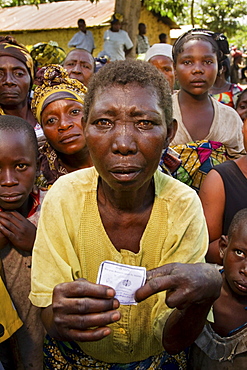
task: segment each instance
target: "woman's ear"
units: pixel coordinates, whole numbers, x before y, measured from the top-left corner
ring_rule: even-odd
[[[178,124],[176,119],[173,119],[172,121],[167,128],[167,136],[164,144],[164,148],[166,148],[168,147],[170,143],[173,139],[174,138],[177,131]]]
[[[225,251],[228,245],[228,236],[226,235],[222,235],[219,240],[219,253],[222,260],[224,257]]]

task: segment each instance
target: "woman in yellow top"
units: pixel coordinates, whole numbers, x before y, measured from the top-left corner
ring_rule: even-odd
[[[43,205],[33,256],[31,301],[36,305],[43,308],[42,318],[48,333],[45,349],[45,369],[55,369],[70,365],[75,369],[89,368],[114,369],[166,369],[172,364],[178,369],[185,368],[183,355],[175,357],[167,353],[177,354],[191,344],[201,331],[212,303],[218,297],[221,284],[221,276],[215,268],[203,263],[208,243],[207,231],[201,205],[196,193],[185,185],[157,170],[162,150],[167,147],[176,130],[176,121],[172,120],[171,97],[169,86],[164,77],[155,67],[146,62],[127,60],[110,63],[102,68],[92,79],[84,103],[84,131],[87,144],[95,167],[80,170],[59,178],[49,191]],[[106,277],[106,283],[96,283],[98,271],[103,263],[116,269]],[[136,282],[141,267],[147,269],[147,279],[144,287]],[[112,289],[120,273],[119,287]],[[131,299],[123,300],[132,288]],[[121,272],[127,269],[133,271],[126,276]]]

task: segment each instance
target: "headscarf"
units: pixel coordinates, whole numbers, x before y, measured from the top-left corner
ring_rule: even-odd
[[[144,60],[148,62],[151,58],[155,56],[160,55],[168,57],[172,60],[173,60],[172,53],[172,47],[170,44],[160,43],[155,43],[157,44],[153,44],[147,51],[145,55],[145,59]]]
[[[52,102],[65,99],[70,100],[74,100],[84,104],[84,96],[87,90],[87,88],[78,80],[69,78],[68,72],[60,65],[52,64],[45,69],[43,79],[43,83],[35,88],[34,93],[31,104],[32,111],[38,122],[41,124],[41,115],[46,106]]]
[[[0,57],[3,56],[8,56],[13,57],[22,62],[26,67],[30,75],[31,79],[31,81],[33,81],[34,75],[34,67],[33,60],[30,54],[27,49],[23,45],[16,42],[16,40],[9,36],[8,36],[4,39],[0,39]]]

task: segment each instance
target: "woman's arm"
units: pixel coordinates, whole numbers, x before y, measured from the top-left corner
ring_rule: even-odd
[[[136,300],[139,302],[158,292],[166,291],[166,303],[168,307],[175,309],[168,318],[163,329],[163,345],[166,351],[172,354],[176,354],[193,343],[203,329],[208,313],[213,303],[219,296],[222,283],[222,277],[218,270],[212,265],[205,263],[188,264],[172,263],[147,272],[147,281],[145,285],[136,291]]]
[[[210,242],[208,252],[206,256],[206,261],[212,263],[223,264],[219,254],[218,241],[222,234],[223,230],[223,221],[225,205],[225,191],[223,182],[221,177],[217,171],[211,170],[206,177],[200,189],[199,194],[202,203],[203,209],[207,224],[209,235],[209,240]]]

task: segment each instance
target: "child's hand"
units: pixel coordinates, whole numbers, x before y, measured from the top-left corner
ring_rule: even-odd
[[[111,333],[111,329],[106,326],[120,319],[120,312],[116,310],[119,306],[119,302],[114,298],[115,292],[112,288],[97,284],[94,284],[84,279],[79,279],[73,282],[59,284],[54,288],[52,305],[54,322],[57,332],[61,340],[90,341],[98,341]]]
[[[8,212],[4,211],[0,213],[0,232],[15,248],[30,252],[32,251],[33,246],[36,234],[36,227],[22,215],[16,211]]]
[[[141,301],[156,293],[166,290],[166,303],[169,307],[181,310],[186,308],[193,304],[200,304],[209,301],[213,301],[218,298],[221,289],[222,279],[219,271],[209,264],[203,263],[189,264],[171,263],[149,271],[147,273],[147,281],[144,286],[137,290],[135,299]]]
[[[0,250],[4,248],[9,242],[9,241],[0,231]]]

